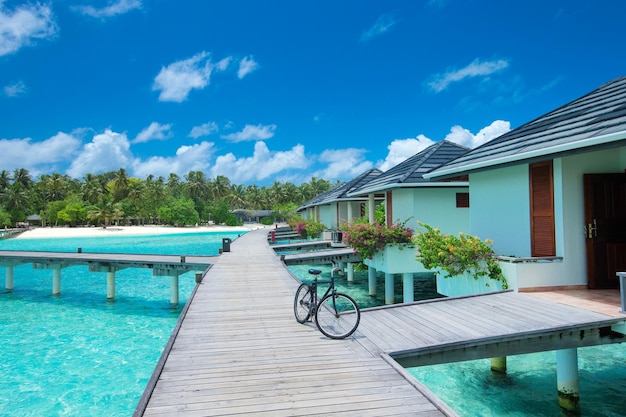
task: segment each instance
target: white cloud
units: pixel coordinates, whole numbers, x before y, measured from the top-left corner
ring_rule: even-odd
[[[86,6],[76,6],[75,10],[85,15],[97,18],[106,18],[126,13],[133,10],[142,8],[142,4],[141,0],[118,0],[116,1],[110,2],[108,6],[101,8],[96,8],[90,5]]]
[[[437,93],[438,93],[446,89],[452,83],[461,81],[467,78],[480,77],[485,77],[502,70],[508,67],[508,61],[502,59],[490,61],[482,61],[477,59],[462,69],[449,71],[442,74],[437,74],[432,77],[432,81],[428,82],[428,87]]]
[[[379,17],[373,26],[362,34],[360,40],[364,42],[368,41],[389,31],[397,22],[392,15],[385,14]]]
[[[510,122],[501,120],[497,120],[480,130],[475,136],[470,131],[459,126],[453,126],[450,131],[450,132],[444,139],[470,148],[474,148],[483,144],[510,131]]]
[[[364,155],[367,151],[364,149],[348,148],[337,150],[325,150],[319,157],[319,162],[328,164],[324,169],[314,173],[313,176],[327,179],[333,181],[339,179],[346,178],[351,179],[372,168],[374,164],[364,159]]]
[[[222,138],[226,139],[233,142],[252,141],[265,140],[270,138],[274,136],[274,132],[277,127],[275,124],[267,125],[262,125],[260,124],[255,126],[253,125],[246,125],[242,131],[222,136]]]
[[[189,94],[192,89],[203,89],[209,85],[211,74],[213,70],[223,71],[227,68],[230,58],[223,59],[216,64],[212,64],[209,52],[202,51],[191,58],[175,62],[163,68],[155,78],[152,89],[155,91],[160,91],[159,100],[164,101],[182,102],[187,99]]]
[[[162,125],[157,122],[152,122],[149,126],[142,130],[132,142],[133,144],[147,142],[153,140],[167,140],[173,136],[171,129],[172,125],[168,124]]]
[[[211,134],[219,131],[219,128],[216,122],[209,122],[203,124],[199,126],[194,126],[191,130],[188,136],[196,139],[200,137],[207,136]]]
[[[290,151],[270,151],[264,142],[259,141],[255,143],[253,156],[246,158],[237,158],[234,154],[230,153],[217,157],[214,165],[211,171],[213,177],[223,175],[227,177],[234,183],[238,183],[263,180],[283,171],[289,169],[303,169],[307,167],[310,162],[304,153],[304,146],[300,144],[295,145]]]
[[[17,7],[13,10],[7,10],[3,5],[3,1],[0,1],[0,56],[10,54],[15,52],[24,46],[31,45],[34,39],[46,39],[55,36],[57,32],[57,26],[50,5],[42,4],[22,5]]]
[[[31,173],[52,170],[56,163],[63,162],[72,158],[74,154],[81,144],[80,140],[73,136],[62,132],[60,132],[55,135],[41,142],[32,142],[31,138],[17,139],[0,139],[0,165],[3,169],[12,170],[18,168],[27,168]]]
[[[239,66],[238,72],[237,74],[239,79],[241,79],[258,68],[258,63],[254,60],[252,55],[248,56],[250,57],[245,57],[240,61]]]
[[[190,170],[207,172],[208,168],[208,163],[214,151],[214,143],[202,141],[204,142],[190,146],[181,146],[173,157],[164,157],[154,156],[145,161],[135,160],[132,167],[133,175],[139,177],[144,178],[151,174],[157,176],[167,177],[170,173],[174,173],[180,176],[187,174]]]
[[[425,149],[435,143],[434,141],[421,134],[415,138],[401,139],[395,139],[387,147],[389,151],[384,161],[378,163],[378,168],[383,171],[386,171],[404,161],[410,157]]]
[[[4,88],[5,95],[8,97],[16,97],[25,93],[26,91],[26,85],[21,81],[18,82],[13,84],[7,85]]]
[[[133,164],[133,156],[130,150],[130,143],[126,135],[114,132],[108,129],[104,133],[95,135],[90,143],[85,144],[78,156],[73,161],[70,167],[67,171],[67,174],[75,178],[80,178],[88,173],[98,174],[123,168],[127,169]]]

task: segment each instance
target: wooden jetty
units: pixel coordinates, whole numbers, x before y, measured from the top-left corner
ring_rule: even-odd
[[[309,251],[313,250],[326,249],[331,246],[331,241],[319,240],[315,241],[299,242],[284,244],[272,244],[271,247],[275,252],[302,251]]]
[[[551,349],[559,349],[622,341],[626,319],[611,317],[511,292],[385,307],[364,311],[357,332],[346,340],[331,340],[322,336],[312,324],[299,325],[293,317],[293,295],[298,284],[266,242],[265,231],[249,232],[235,241],[232,252],[224,253],[206,275],[186,309],[135,412],[134,416],[214,416],[243,415],[266,416],[457,416],[409,375],[398,363],[416,365]]]
[[[66,267],[76,265],[87,265],[90,272],[107,272],[107,298],[111,299],[115,298],[115,273],[121,269],[130,268],[151,268],[154,276],[170,276],[170,303],[178,305],[178,275],[190,271],[199,271],[203,274],[219,257],[213,256],[191,256],[105,253],[85,253],[78,249],[76,253],[64,252],[38,251],[18,251],[0,250],[0,265],[6,268],[5,281],[5,288],[10,291],[15,286],[14,267],[23,264],[31,263],[34,269],[48,269],[52,271],[52,295],[58,295],[61,291],[61,270]]]
[[[351,248],[336,248],[334,249],[324,250],[291,254],[280,255],[285,265],[301,265],[305,264],[309,265],[322,264],[354,263],[361,261],[361,257]]]

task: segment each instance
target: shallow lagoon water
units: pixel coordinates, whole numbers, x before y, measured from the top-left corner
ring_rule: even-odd
[[[52,296],[52,279],[50,270],[35,270],[30,264],[15,267],[15,289],[11,292],[0,290],[0,344],[2,351],[0,366],[0,416],[130,416],[139,400],[183,307],[195,285],[195,272],[189,272],[180,276],[180,304],[173,308],[169,303],[169,277],[153,277],[149,269],[125,269],[116,273],[116,300],[106,300],[106,273],[89,273],[86,266],[65,267],[61,273],[62,288],[60,296]],[[217,232],[192,234],[153,236],[119,236],[73,239],[9,239],[0,241],[0,248],[4,250],[47,250],[75,252],[79,247],[85,252],[154,253],[196,255],[216,255],[224,237],[235,239],[239,234]],[[4,289],[4,268],[0,268],[0,281]]]

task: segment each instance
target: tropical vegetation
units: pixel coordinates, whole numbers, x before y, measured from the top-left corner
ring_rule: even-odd
[[[449,234],[443,234],[439,229],[420,222],[419,227],[412,240],[417,247],[416,259],[423,264],[426,269],[433,270],[439,270],[445,273],[445,277],[451,277],[469,274],[475,279],[482,277],[487,277],[501,282],[503,290],[508,288],[508,283],[497,261],[496,255],[491,247],[492,242],[489,238],[482,242],[478,237],[462,233],[457,236]]]
[[[275,215],[284,217],[291,210],[335,185],[328,181],[314,177],[309,181],[297,186],[290,182],[275,182],[270,186],[244,185],[232,184],[226,176],[207,178],[202,171],[191,171],[183,177],[173,173],[166,178],[150,175],[143,179],[130,176],[125,169],[99,174],[87,174],[81,180],[57,173],[43,174],[35,178],[24,168],[12,170],[0,170],[0,226],[11,226],[26,220],[28,216],[35,214],[40,216],[43,225],[62,225],[155,224],[189,225],[209,222],[232,225],[239,223],[232,210],[274,210]]]

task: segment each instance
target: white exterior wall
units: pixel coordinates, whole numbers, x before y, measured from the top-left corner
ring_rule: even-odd
[[[329,224],[335,216],[335,211],[333,211],[331,205],[324,205],[322,206],[318,206],[319,210],[319,216],[317,219],[317,221],[327,226],[327,228]]]
[[[470,233],[483,240],[492,239],[494,251],[500,255],[522,257],[530,257],[530,222],[528,165],[521,165],[472,174],[469,176],[470,188]]]
[[[470,228],[469,218],[470,212],[469,208],[456,208],[456,192],[468,192],[468,189],[463,187],[447,188],[421,187],[423,188],[402,188],[392,190],[392,218],[394,222],[398,221],[403,222],[410,218],[406,226],[416,230],[418,221],[440,229],[444,233],[457,234],[461,232],[469,233]],[[470,196],[470,207],[472,202]]]
[[[586,285],[586,251],[583,231],[584,223],[584,198],[583,173],[602,173],[623,172],[626,165],[626,148],[620,148],[564,157],[555,159],[553,164],[554,176],[554,190],[556,255],[563,258],[561,262],[510,264],[504,267],[505,273],[510,270],[513,276],[509,280],[512,287],[522,288],[558,286]],[[523,257],[530,257],[531,250],[530,235],[530,204],[528,170],[528,165],[518,165],[470,175],[470,187],[471,233],[484,239],[489,238],[494,241],[493,248],[499,255]]]

